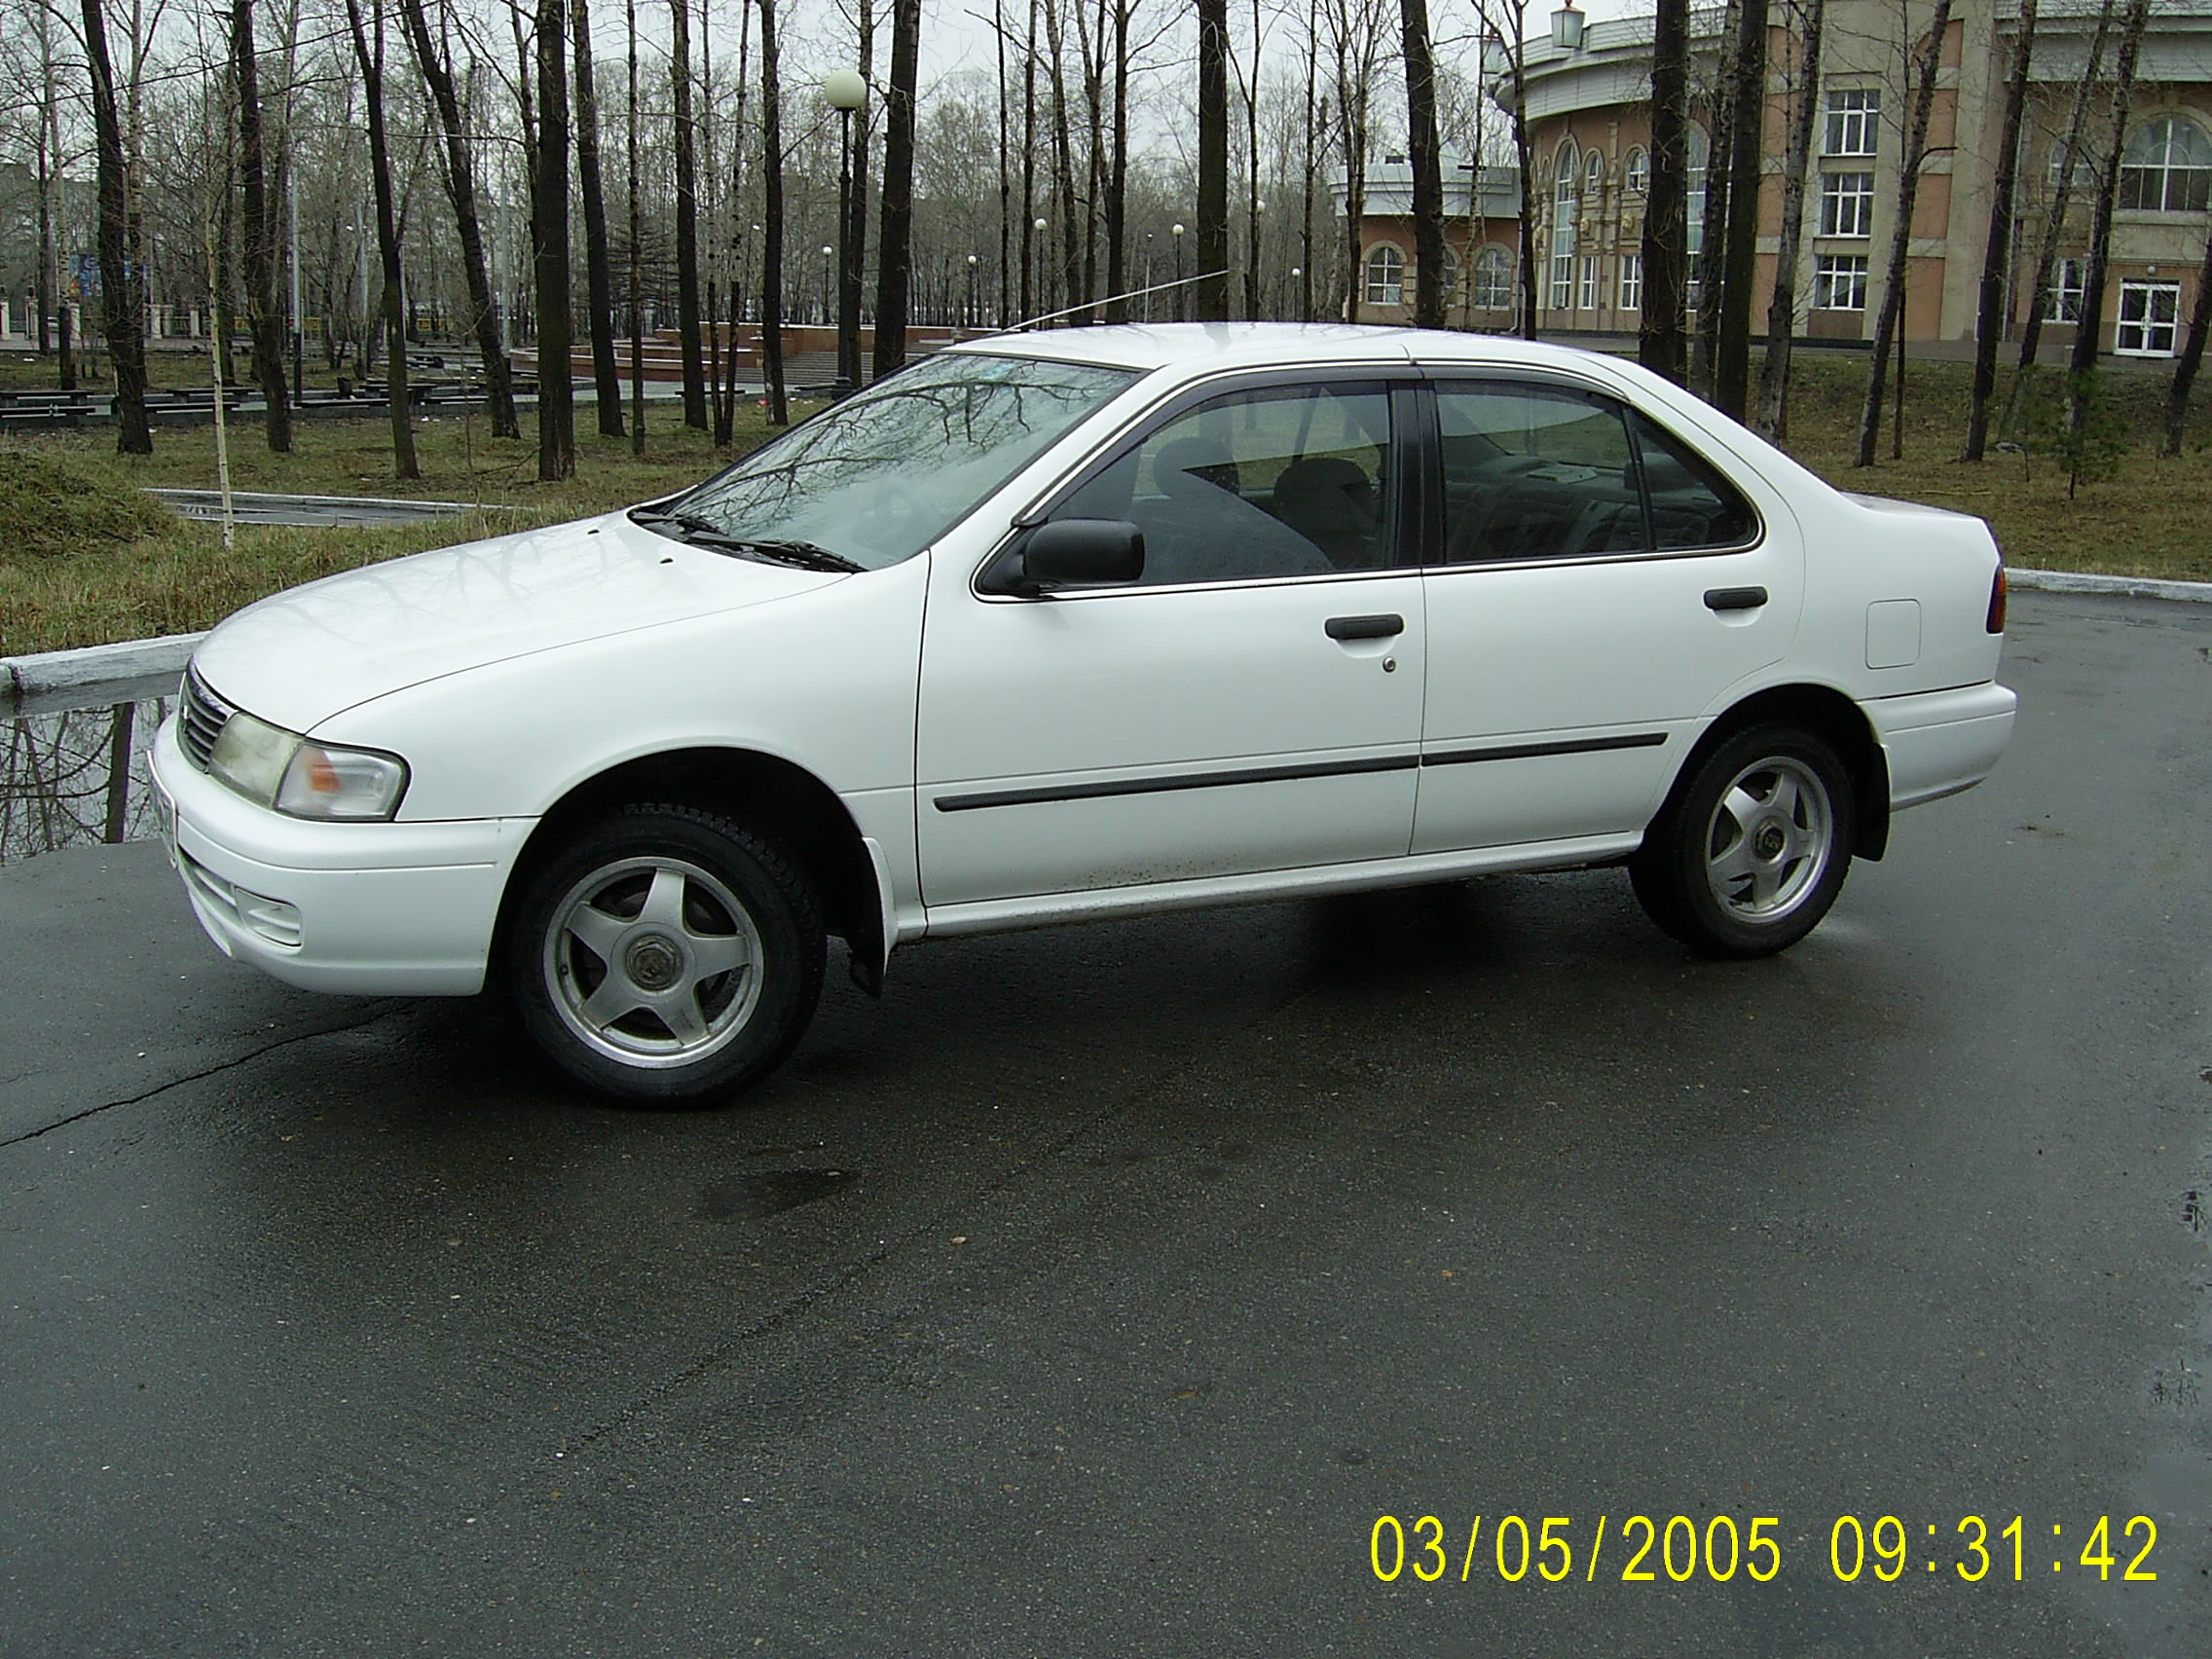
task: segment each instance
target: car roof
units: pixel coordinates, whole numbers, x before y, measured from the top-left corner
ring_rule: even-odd
[[[1007,355],[1098,364],[1146,371],[1175,369],[1190,373],[1270,365],[1392,360],[1558,367],[1584,364],[1595,354],[1576,349],[1502,336],[1340,323],[1228,322],[1209,323],[1126,324],[997,333],[958,343],[947,350],[965,353]]]

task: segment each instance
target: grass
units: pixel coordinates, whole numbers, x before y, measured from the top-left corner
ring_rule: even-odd
[[[240,528],[234,549],[222,551],[214,528],[146,513],[139,486],[213,487],[212,428],[158,428],[153,458],[118,458],[107,428],[0,439],[0,656],[204,628],[252,599],[323,574],[481,535],[554,523],[664,494],[699,479],[770,434],[761,410],[741,407],[736,451],[717,451],[664,403],[648,411],[648,458],[634,460],[626,440],[598,438],[581,407],[577,477],[551,486],[536,482],[535,427],[526,414],[522,440],[494,439],[482,415],[424,419],[416,427],[423,478],[393,481],[387,422],[302,420],[292,455],[271,455],[257,420],[233,424],[231,450],[234,488],[302,494],[436,498],[480,503],[491,511],[423,524],[364,530]],[[1794,361],[1789,450],[1838,488],[1929,502],[1989,519],[2013,565],[2212,581],[2212,385],[2201,398],[2180,458],[2155,456],[2170,367],[2108,366],[2102,381],[2131,439],[2117,477],[2069,492],[2065,473],[2049,455],[2012,451],[1972,466],[1956,461],[1964,430],[1969,365],[1916,360],[1909,365],[1903,461],[1889,461],[1888,410],[1876,467],[1852,465],[1868,361],[1862,352],[1800,351]],[[51,384],[52,365],[0,357],[0,384]],[[204,369],[203,357],[156,364],[166,384]],[[2046,368],[2039,381],[2053,388],[2062,377]]]

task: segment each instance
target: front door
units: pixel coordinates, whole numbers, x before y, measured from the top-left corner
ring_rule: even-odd
[[[2116,354],[2167,357],[2174,354],[2181,284],[2170,281],[2126,280],[2121,283],[2114,345]]]
[[[1047,517],[1129,519],[1145,533],[1147,564],[1138,582],[1025,598],[978,592],[971,571],[947,567],[936,575],[925,631],[917,751],[918,841],[925,902],[931,908],[1403,856],[1411,836],[1424,662],[1421,578],[1400,561],[1401,471],[1389,387],[1373,379],[1252,387],[1174,409],[1104,461]]]

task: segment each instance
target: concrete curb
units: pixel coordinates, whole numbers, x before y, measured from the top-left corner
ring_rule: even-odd
[[[204,635],[196,633],[114,644],[0,660],[0,711],[9,711],[36,696],[164,675],[181,674],[194,647]],[[2212,605],[2212,583],[2015,569],[2009,571],[2009,583],[2013,589],[2078,594],[2095,594]]]
[[[194,647],[205,634],[192,633],[4,659],[0,659],[0,712],[10,711],[34,697],[166,675],[181,675]]]
[[[2212,604],[2212,582],[2201,582],[2015,569],[2007,572],[2009,588],[2065,593],[2096,594],[2194,603]]]

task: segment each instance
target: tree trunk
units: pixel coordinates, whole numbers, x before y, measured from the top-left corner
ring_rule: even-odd
[[[291,451],[290,411],[283,360],[280,318],[276,298],[272,218],[268,197],[251,0],[233,0],[231,51],[239,99],[240,167],[244,198],[243,257],[255,377],[265,398],[267,443],[274,454]]]
[[[1114,0],[1114,70],[1112,92],[1111,155],[1107,203],[1107,292],[1114,297],[1106,309],[1106,320],[1111,323],[1127,320],[1127,301],[1120,297],[1127,288],[1126,248],[1126,194],[1128,164],[1128,27],[1134,0]]]
[[[584,221],[590,339],[594,372],[597,428],[602,436],[618,437],[625,435],[620,381],[613,330],[613,293],[604,190],[588,0],[573,0],[573,57],[576,152]]]
[[[2205,253],[2200,267],[2189,332],[2169,390],[2163,437],[2159,455],[2173,459],[2181,454],[2193,385],[2203,356],[2208,333],[2212,333],[2212,234],[2208,234]]]
[[[400,0],[401,14],[418,66],[436,107],[444,139],[444,178],[461,247],[472,332],[476,339],[487,382],[487,405],[496,436],[520,438],[510,370],[492,291],[478,211],[468,125],[463,118],[452,74],[428,29],[423,0]]]
[[[1788,159],[1784,173],[1783,216],[1775,280],[1769,308],[1767,351],[1761,375],[1758,431],[1771,441],[1780,443],[1787,434],[1788,379],[1795,323],[1795,280],[1802,246],[1807,179],[1819,102],[1819,83],[1825,0],[1806,0],[1799,10],[1798,99],[1792,110]]]
[[[1415,325],[1423,328],[1442,328],[1445,320],[1443,202],[1433,63],[1425,0],[1400,0],[1404,61],[1409,112],[1409,146],[1413,176],[1412,203],[1415,225],[1416,264]]]
[[[672,33],[671,72],[674,103],[674,150],[676,169],[676,244],[679,322],[685,424],[704,431],[708,426],[704,377],[697,226],[697,188],[692,77],[689,45],[689,0],[671,0]]]
[[[1229,319],[1228,264],[1228,75],[1230,43],[1227,22],[1227,0],[1198,0],[1198,170],[1195,230],[1199,279],[1194,283],[1195,316],[1199,321],[1225,321]]]
[[[1688,0],[1658,0],[1655,21],[1650,168],[1642,240],[1642,308],[1640,318],[1639,362],[1678,385],[1685,383],[1684,314],[1686,267],[1686,209],[1687,77],[1689,16]]]
[[[533,196],[533,225],[539,366],[538,426],[540,481],[555,482],[574,475],[573,394],[571,372],[571,323],[569,266],[570,235],[568,181],[570,148],[565,0],[538,0],[535,52],[539,110],[536,181]]]
[[[1937,0],[1913,91],[1914,101],[1908,136],[1901,158],[1899,203],[1882,304],[1877,322],[1866,394],[1862,405],[1856,466],[1873,466],[1890,351],[1900,336],[1912,222],[1921,165],[1924,160],[1943,38],[1948,26],[1951,0]]]
[[[355,60],[361,74],[365,96],[371,170],[383,283],[381,307],[387,338],[387,397],[393,444],[393,476],[400,481],[419,479],[420,469],[413,437],[406,373],[402,268],[386,130],[383,77],[385,33],[381,0],[376,0],[373,48],[362,22],[359,0],[347,0],[347,15]],[[366,358],[366,330],[364,326],[364,365]]]
[[[102,316],[117,387],[116,409],[119,454],[152,455],[153,445],[147,417],[142,308],[137,304],[137,275],[126,255],[127,197],[123,142],[100,0],[83,0],[84,39],[92,101],[97,151],[98,250],[102,286]]]
[[[879,380],[904,363],[911,253],[912,189],[920,0],[894,0],[892,56],[886,114],[886,145],[881,200],[878,290],[871,378]]]
[[[631,432],[633,455],[642,460],[645,453],[645,412],[642,310],[642,229],[640,147],[639,143],[640,98],[636,0],[625,0],[627,54],[627,112],[626,142],[628,233],[628,295],[630,362],[632,388]]]
[[[775,27],[775,0],[758,0],[761,23],[762,121],[764,216],[762,291],[760,304],[763,374],[768,394],[770,424],[781,427],[790,422],[782,341],[784,205],[780,74]]]
[[[2112,223],[2116,210],[2132,89],[2152,0],[2130,0],[2120,49],[2110,136],[2094,208],[2082,309],[2071,352],[2067,424],[2070,431],[2079,432],[2083,419],[2087,377],[2095,368],[2099,350],[2103,299],[2107,282]]]
[[[1768,20],[1768,0],[1740,0],[1740,23],[1736,40],[1728,124],[1730,189],[1714,364],[1714,403],[1725,413],[1742,422],[1749,414],[1750,336],[1761,190]]]
[[[2009,82],[1993,185],[1993,199],[1979,287],[1975,356],[1971,386],[1967,431],[1962,460],[1982,461],[1986,450],[1989,404],[1994,391],[1997,355],[2006,321],[2007,276],[2010,262],[2019,150],[2038,13],[2038,0],[2022,0],[2019,37]]]

